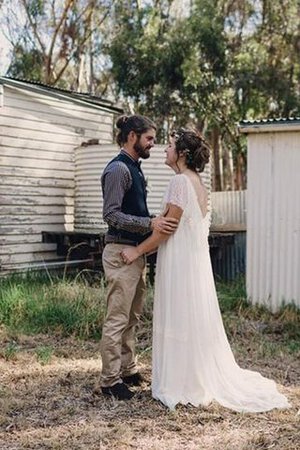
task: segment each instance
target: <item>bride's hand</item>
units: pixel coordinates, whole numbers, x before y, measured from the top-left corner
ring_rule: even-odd
[[[122,250],[121,255],[123,259],[124,262],[129,265],[130,264],[140,256],[136,248],[134,247],[127,247]]]

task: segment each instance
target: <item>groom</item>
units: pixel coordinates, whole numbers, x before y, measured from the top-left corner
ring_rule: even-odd
[[[103,217],[108,226],[102,259],[105,275],[108,283],[107,306],[107,312],[103,327],[101,345],[102,371],[100,382],[102,393],[107,396],[112,396],[119,400],[127,400],[133,397],[134,393],[127,386],[139,386],[144,380],[137,370],[135,359],[135,339],[134,330],[142,310],[145,293],[145,257],[141,256],[132,265],[126,265],[121,256],[121,250],[129,245],[135,246],[148,237],[152,230],[156,230],[163,233],[172,234],[178,226],[176,219],[160,217],[151,218],[146,203],[146,182],[138,160],[149,158],[151,149],[154,145],[156,134],[156,126],[149,118],[137,115],[119,117],[116,124],[119,131],[117,137],[117,142],[121,148],[120,152],[105,168],[101,178],[103,197]]]

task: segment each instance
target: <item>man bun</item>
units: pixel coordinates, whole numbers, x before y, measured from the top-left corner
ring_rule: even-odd
[[[152,120],[145,116],[137,115],[133,115],[129,116],[123,115],[118,118],[116,122],[116,126],[119,131],[116,137],[117,142],[121,148],[126,142],[129,134],[132,130],[139,137],[150,129],[156,130],[156,126]]]
[[[124,115],[122,116],[121,116],[117,119],[116,126],[118,129],[122,129],[128,120],[128,116]]]

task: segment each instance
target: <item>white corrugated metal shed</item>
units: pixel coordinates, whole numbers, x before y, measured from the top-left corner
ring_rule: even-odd
[[[120,114],[122,110],[103,100],[84,94],[76,93],[31,82],[0,77],[0,273],[46,265],[50,266],[52,261],[57,261],[56,245],[42,243],[41,231],[73,231],[74,216],[74,149],[84,141],[97,137],[101,143],[110,143],[113,139],[114,114]]]
[[[278,310],[283,303],[295,303],[299,308],[300,304],[300,180],[299,172],[300,167],[300,118],[249,122],[241,122],[240,131],[248,135],[248,175],[247,198],[247,293],[252,302],[266,305],[273,311]]]

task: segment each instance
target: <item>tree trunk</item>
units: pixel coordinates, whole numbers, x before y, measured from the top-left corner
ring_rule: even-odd
[[[224,164],[223,185],[223,189],[226,190],[234,190],[234,186],[233,167],[233,159],[232,150],[226,146],[223,147],[224,151],[224,159],[223,157]]]
[[[212,131],[212,138],[213,160],[213,166],[212,187],[213,191],[221,191],[223,186],[222,185],[223,162],[222,159],[222,152],[219,129],[215,126]]]
[[[236,176],[235,180],[236,190],[242,190],[246,188],[246,169],[245,160],[244,156],[240,153],[237,155],[236,162]]]

